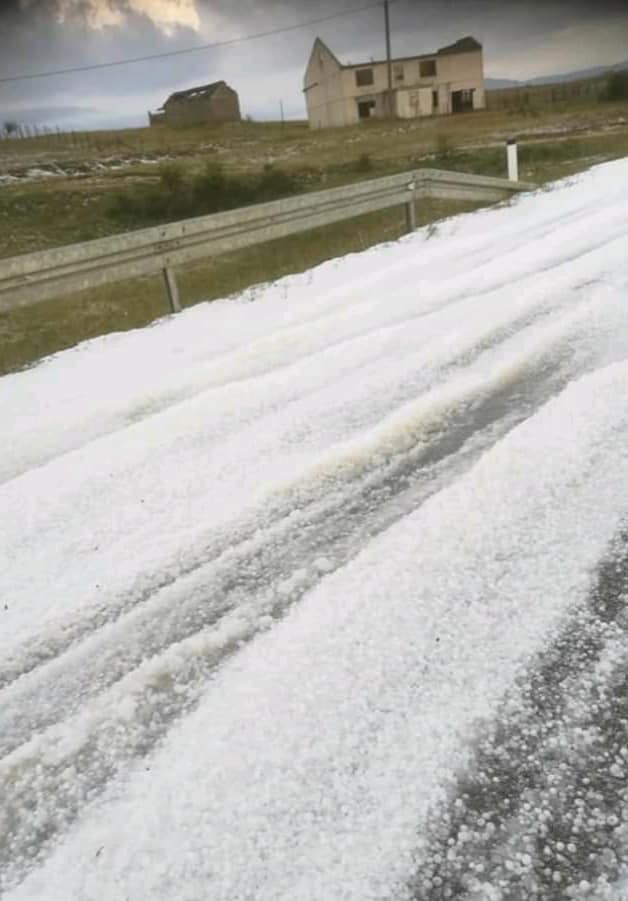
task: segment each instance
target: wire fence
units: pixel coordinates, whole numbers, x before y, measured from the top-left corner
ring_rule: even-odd
[[[132,140],[125,139],[123,131],[114,129],[106,130],[85,130],[65,129],[58,126],[54,127],[44,125],[26,124],[15,122],[0,123],[0,146],[7,150],[14,146],[21,149],[26,145],[31,143],[35,149],[78,151],[91,153],[105,151],[120,152],[126,149],[137,151],[142,149],[142,139],[134,134]]]

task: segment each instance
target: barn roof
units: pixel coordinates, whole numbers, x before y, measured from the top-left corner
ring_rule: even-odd
[[[172,93],[166,100],[164,105],[172,101],[176,101],[188,99],[194,99],[202,97],[211,97],[219,87],[227,86],[225,80],[221,80],[212,83],[183,90]]]

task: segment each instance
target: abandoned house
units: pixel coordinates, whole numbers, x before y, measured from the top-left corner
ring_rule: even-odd
[[[389,116],[408,118],[461,112],[486,108],[482,45],[472,37],[466,37],[431,54],[392,59],[389,83],[388,60],[344,65],[319,37],[315,41],[304,78],[304,90],[310,127],[317,128],[351,125],[371,117],[382,118]]]
[[[151,126],[157,125],[184,126],[222,122],[241,121],[238,93],[221,80],[217,82],[176,92],[170,95],[161,108],[153,113],[149,112],[149,121]]]

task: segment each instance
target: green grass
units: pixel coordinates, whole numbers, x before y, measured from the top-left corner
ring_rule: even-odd
[[[48,182],[35,183],[12,187],[0,187],[0,256],[11,256],[56,246],[80,242],[109,235],[116,230],[108,218],[107,212],[110,202],[110,195],[107,186],[66,183],[62,185],[52,180]]]
[[[362,153],[380,156],[429,151],[434,145],[436,134],[444,133],[450,136],[454,145],[484,139],[501,131],[518,131],[550,125],[576,130],[585,126],[595,128],[627,113],[626,99],[618,98],[614,103],[560,103],[546,109],[489,110],[460,116],[447,116],[401,122],[375,120],[345,128],[311,131],[306,122],[246,122],[178,128],[162,127],[43,136],[22,140],[0,142],[0,167],[55,160],[82,161],[110,157],[171,155],[188,158],[212,156],[239,169],[258,168],[266,162],[284,166],[310,166],[326,168],[329,164],[358,158]]]
[[[82,145],[78,138],[65,159],[78,166],[78,155],[86,161],[84,175],[0,187],[0,257],[92,239],[128,229],[302,191],[321,189],[422,166],[504,176],[506,166],[503,142],[507,135],[519,136],[521,178],[541,184],[573,173],[601,161],[628,155],[628,127],[617,120],[628,111],[627,103],[564,110],[533,117],[491,113],[439,118],[425,122],[372,122],[356,128],[311,132],[303,123],[265,124],[246,123],[203,129],[149,129],[93,136]],[[0,373],[15,370],[48,354],[102,333],[141,326],[167,312],[161,280],[154,278],[113,285],[82,295],[58,299],[0,316]],[[184,304],[231,295],[250,285],[271,281],[288,273],[301,271],[321,261],[397,237],[402,232],[402,210],[393,210],[229,255],[176,272]],[[0,172],[12,169],[20,155],[24,166],[60,159],[55,136],[0,144]],[[119,170],[94,173],[89,166],[114,147],[120,160],[127,153],[167,153],[176,158],[154,167],[135,163]],[[420,204],[418,224],[426,224],[463,208],[459,204]],[[556,128],[561,134],[547,137]]]
[[[157,160],[166,155],[182,169],[187,183],[202,177],[208,166],[220,166],[225,176],[233,181],[258,178],[266,165],[297,183],[299,190],[319,189],[422,165],[431,165],[501,175],[505,174],[504,139],[510,135],[534,144],[536,149],[522,148],[524,177],[541,181],[569,174],[580,159],[599,155],[610,157],[626,153],[628,102],[572,107],[565,106],[543,114],[487,112],[399,123],[375,121],[349,128],[311,131],[305,123],[244,123],[188,129],[153,128],[63,136],[52,136],[0,142],[0,173],[19,174],[33,167],[61,165],[83,171],[75,177],[0,186],[0,257],[98,237],[152,222],[178,218],[179,209],[160,210],[147,216],[133,199],[146,197],[149,208],[159,186],[159,166],[137,162],[142,155]],[[93,168],[109,160],[123,167],[106,171]],[[119,215],[111,215],[112,204],[118,208]],[[562,132],[550,138],[551,130]],[[622,117],[625,126],[616,128]]]
[[[176,190],[161,193],[159,169],[155,166],[150,175],[115,172],[108,176],[50,180],[0,188],[0,256],[10,256],[55,246],[83,241],[142,226],[226,207],[212,205],[210,197],[206,206],[189,203],[185,196],[177,197]],[[418,166],[426,166],[500,176],[506,175],[505,153],[502,145],[480,148],[458,145],[439,132],[429,153],[401,153],[396,156],[355,154],[347,160],[332,162],[326,168],[296,167],[272,169],[280,189],[267,191],[253,185],[247,196],[238,195],[237,201],[252,202],[301,191],[315,190],[380,176]],[[617,130],[550,140],[525,141],[520,148],[521,178],[541,183],[571,174],[596,162],[628,155],[628,127]],[[259,169],[244,175],[227,168],[228,185],[260,177]],[[182,168],[186,179],[202,178],[203,169],[195,160]],[[184,208],[167,210],[171,197]],[[143,201],[156,198],[160,202],[152,207]]]
[[[107,333],[141,327],[168,312],[165,292],[160,278],[153,277],[108,285],[89,292],[55,299],[0,315],[0,374],[17,370],[46,355],[74,345],[80,341]],[[291,273],[302,271],[330,258],[364,250],[377,243],[398,238],[405,230],[404,211],[395,209],[362,217],[350,224],[342,223],[215,258],[201,265],[185,267],[177,273],[183,307],[200,301],[229,296],[253,285],[271,282]],[[425,200],[417,206],[417,224],[421,226],[457,212],[474,209],[477,205]]]
[[[196,173],[175,162],[166,162],[159,167],[159,179],[153,183],[136,185],[133,190],[120,190],[113,196],[108,212],[112,219],[123,228],[129,229],[146,225],[165,223],[264,202],[298,193],[304,190],[304,183],[293,173],[289,174],[268,164],[260,172],[248,174],[227,174],[221,165],[209,162],[203,171]]]

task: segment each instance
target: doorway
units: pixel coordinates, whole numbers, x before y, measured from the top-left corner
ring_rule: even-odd
[[[374,114],[375,106],[376,105],[374,100],[366,100],[364,101],[358,101],[358,115],[360,120],[371,118]]]
[[[452,92],[452,113],[458,113],[472,111],[474,107],[473,104],[474,89],[462,90]]]

